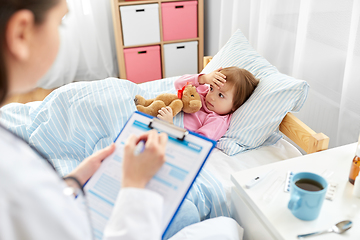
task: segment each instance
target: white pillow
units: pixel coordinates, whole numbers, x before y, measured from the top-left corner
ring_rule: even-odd
[[[282,137],[278,128],[282,120],[288,112],[298,112],[301,108],[306,100],[309,86],[306,81],[296,79],[281,73],[272,65],[252,48],[248,41],[241,31],[237,30],[225,45],[214,57],[202,72],[208,73],[220,67],[236,66],[248,70],[260,81],[254,92],[246,102],[238,109],[233,114],[231,119],[230,126],[226,133],[218,142],[217,147],[229,155],[233,155],[238,153],[256,148],[260,146],[274,144]]]

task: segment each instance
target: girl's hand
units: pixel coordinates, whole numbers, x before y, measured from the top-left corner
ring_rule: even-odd
[[[132,134],[128,139],[125,145],[124,149],[122,181],[122,187],[127,187],[144,188],[148,182],[156,173],[165,162],[165,149],[168,137],[165,133],[158,134],[156,130],[151,130],[143,134],[138,137]],[[136,155],[134,154],[135,146],[141,141],[145,141],[144,150],[140,154]]]
[[[164,120],[172,124],[173,124],[173,113],[171,107],[167,106],[168,107],[164,107],[159,110],[158,113],[157,117],[160,119]]]
[[[221,66],[220,68],[215,70],[210,73],[206,74],[200,76],[198,80],[199,82],[199,84],[209,84],[213,86],[215,86],[219,89],[223,86],[226,81],[226,77],[223,73],[219,72],[223,69],[222,68]]]
[[[100,166],[102,161],[107,157],[113,153],[115,149],[115,145],[114,143],[109,146],[103,149],[98,151],[92,155],[87,158],[78,165],[68,176],[74,177],[79,181],[81,185],[84,185],[89,178],[95,173]]]

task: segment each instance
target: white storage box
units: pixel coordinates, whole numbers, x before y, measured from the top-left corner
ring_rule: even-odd
[[[141,4],[143,5],[121,6],[120,8],[120,12],[123,34],[124,46],[131,46],[138,45],[156,43],[160,43],[159,16],[158,10],[159,8],[158,4]]]
[[[164,44],[164,55],[165,77],[180,76],[186,74],[198,74],[198,41],[192,41],[190,42],[175,43],[169,44]]]

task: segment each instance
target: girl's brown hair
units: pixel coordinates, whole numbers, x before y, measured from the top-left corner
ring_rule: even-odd
[[[257,86],[259,82],[259,80],[255,78],[253,74],[246,70],[241,68],[235,67],[228,67],[221,70],[221,71],[226,77],[226,83],[230,83],[234,89],[233,107],[235,110],[239,108],[251,95]]]
[[[7,96],[8,90],[8,85],[7,72],[5,60],[4,50],[6,46],[6,32],[7,24],[9,20],[13,14],[20,10],[26,9],[31,11],[34,15],[35,23],[37,24],[41,24],[45,18],[47,11],[59,3],[59,0],[1,0],[0,3],[0,104],[4,101]]]

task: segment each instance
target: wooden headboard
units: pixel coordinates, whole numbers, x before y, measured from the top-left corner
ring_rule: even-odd
[[[32,91],[24,94],[17,94],[10,97],[6,99],[4,104],[2,105],[5,105],[9,103],[26,103],[34,101],[41,101],[55,89],[49,89],[37,88]]]
[[[294,115],[292,113],[288,113],[284,118],[279,127],[279,130],[291,140],[307,153],[312,153],[328,149],[329,137],[322,133],[317,133],[300,120]],[[203,61],[204,67],[212,60],[212,56],[205,56]]]

